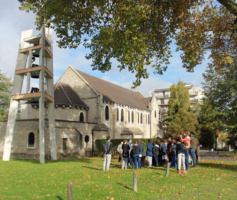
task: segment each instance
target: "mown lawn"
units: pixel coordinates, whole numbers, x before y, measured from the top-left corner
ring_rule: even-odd
[[[54,162],[48,161],[42,165],[36,160],[21,160],[13,159],[9,162],[0,161],[0,199],[57,199],[62,200],[67,199],[67,184],[72,182],[73,188],[73,196],[74,200],[81,199],[146,199],[211,199],[237,199],[237,162],[232,162],[201,161],[196,169],[190,169],[188,174],[177,174],[175,169],[171,169],[168,177],[165,176],[166,168],[145,168],[137,170],[138,174],[138,192],[133,192],[133,169],[121,170],[116,157],[112,161],[110,171],[106,172],[102,171],[102,162],[103,158],[91,158],[63,160],[59,160]]]

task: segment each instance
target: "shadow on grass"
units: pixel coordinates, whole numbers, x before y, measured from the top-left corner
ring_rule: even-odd
[[[78,159],[74,158],[75,159],[66,159],[50,160],[45,160],[45,164],[58,163],[71,163],[75,162],[86,163],[92,163],[91,160],[91,158],[82,158]],[[17,162],[24,162],[36,164],[40,164],[40,160],[36,159],[11,159],[12,161]]]
[[[202,163],[198,163],[198,167],[199,166],[207,168],[211,168],[222,169],[226,169],[228,170],[237,172],[237,164],[234,165],[222,163],[206,162],[200,162]]]
[[[121,186],[122,186],[127,189],[130,190],[134,190],[132,188],[122,183],[118,182],[116,183]]]
[[[62,200],[64,199],[59,196],[57,196],[57,198],[58,200]]]
[[[93,167],[86,166],[82,166],[82,167],[95,170],[102,171],[102,169]]]

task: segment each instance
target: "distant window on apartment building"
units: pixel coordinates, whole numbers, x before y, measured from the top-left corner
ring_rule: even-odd
[[[161,104],[164,104],[165,102],[165,100],[164,99],[160,99]]]
[[[107,120],[108,122],[109,118],[109,107],[107,105],[105,108],[105,120]]]

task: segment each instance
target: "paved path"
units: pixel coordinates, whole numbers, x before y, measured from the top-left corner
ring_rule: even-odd
[[[229,152],[227,151],[213,151],[201,150],[200,152],[201,160],[208,160],[223,161],[230,161],[237,162],[237,158],[220,157],[219,156],[219,155],[224,154]]]

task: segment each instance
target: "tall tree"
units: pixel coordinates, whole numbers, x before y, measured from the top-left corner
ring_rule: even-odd
[[[216,67],[220,66],[223,62],[227,63],[231,62],[235,59],[237,39],[236,29],[237,3],[233,0],[169,0],[72,0],[19,0],[22,10],[33,11],[37,16],[37,23],[40,27],[46,18],[48,23],[51,23],[57,34],[59,46],[65,48],[67,47],[74,48],[78,47],[81,43],[92,51],[87,57],[93,61],[92,67],[103,72],[111,69],[111,61],[113,57],[121,63],[118,67],[120,70],[127,69],[131,72],[135,73],[136,80],[134,86],[140,85],[142,78],[148,78],[149,74],[147,68],[148,65],[152,65],[154,73],[161,74],[167,69],[171,55],[170,46],[173,40],[177,45],[179,50],[182,52],[181,57],[184,66],[188,71],[192,72],[195,66],[201,63],[204,58],[204,54],[208,51],[212,60]]]
[[[171,119],[173,119],[176,114],[179,110],[179,109],[183,108],[185,110],[189,110],[191,105],[190,102],[189,92],[188,89],[185,88],[185,83],[181,81],[179,81],[176,86],[174,83],[170,88],[170,97],[168,103],[168,117]]]
[[[8,109],[10,101],[10,95],[12,88],[12,82],[11,78],[6,77],[5,75],[1,73],[1,70],[0,72],[0,120],[4,120],[7,119]]]
[[[182,108],[178,110],[178,111],[174,117],[174,120],[170,121],[168,124],[168,135],[172,136],[173,138],[177,138],[185,132],[187,131],[191,131],[195,133],[197,133],[198,122],[195,114],[191,112],[188,112],[186,109]]]
[[[204,79],[205,81],[204,85],[206,96],[210,105],[212,106],[212,109],[216,111],[215,114],[216,116],[215,121],[217,121],[220,126],[218,128],[222,131],[227,131],[230,133],[230,137],[235,135],[237,132],[237,62],[236,60],[230,64],[223,64],[220,69],[216,69],[216,67],[212,64],[210,64],[204,75]],[[234,142],[231,139],[230,142]]]

